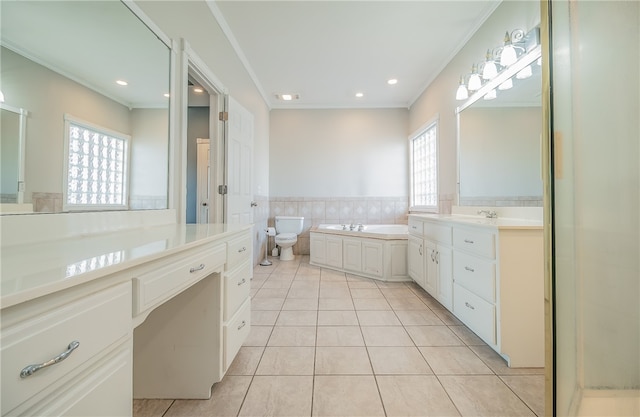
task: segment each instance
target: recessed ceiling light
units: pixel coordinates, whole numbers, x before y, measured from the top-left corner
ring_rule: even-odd
[[[194,87],[193,90],[194,93],[203,93],[203,89],[200,87]]]
[[[357,98],[361,98],[365,95],[361,92],[359,92],[355,94],[355,97]]]
[[[297,100],[300,98],[299,94],[289,93],[283,93],[281,94],[275,94],[275,97],[280,100],[287,101]]]
[[[292,100],[293,98],[294,97],[290,94],[284,94],[281,96],[283,100],[288,101]]]
[[[122,80],[118,80],[115,82],[119,85],[123,86],[127,86],[129,84],[126,81]]]
[[[386,82],[390,85],[394,85],[397,84],[398,80],[396,79],[390,79]]]

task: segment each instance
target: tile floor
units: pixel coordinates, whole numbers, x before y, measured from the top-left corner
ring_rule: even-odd
[[[288,263],[272,259],[273,266],[255,268],[252,283],[252,326],[251,333],[222,381],[214,386],[210,400],[134,400],[134,417],[214,416],[544,416],[544,369],[509,369],[503,359],[418,286],[412,283],[385,283],[312,266],[304,256]]]

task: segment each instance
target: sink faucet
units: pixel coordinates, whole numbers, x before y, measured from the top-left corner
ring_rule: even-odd
[[[496,211],[494,210],[479,210],[478,209],[477,214],[485,214],[485,217],[488,218],[497,218],[498,216]]]

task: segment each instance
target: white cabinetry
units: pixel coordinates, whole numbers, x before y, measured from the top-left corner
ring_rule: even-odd
[[[424,288],[425,284],[424,280],[426,276],[424,271],[426,266],[424,242],[422,238],[422,233],[417,236],[411,233],[408,238],[408,274],[417,284]]]
[[[325,241],[326,247],[325,254],[326,252],[326,258],[325,263],[329,266],[337,268],[343,268],[343,243],[342,238],[339,237],[327,236]]]
[[[353,272],[362,272],[362,245],[360,239],[353,239],[345,238],[342,240],[343,254],[343,269]]]

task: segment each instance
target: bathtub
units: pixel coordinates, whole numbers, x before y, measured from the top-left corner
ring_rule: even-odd
[[[358,231],[358,226],[353,230],[349,230],[349,225],[333,224],[322,224],[312,228],[310,232],[310,264],[332,269],[355,275],[386,281],[409,281],[407,266],[407,256],[408,226],[399,224],[375,225],[364,225],[362,231]]]

